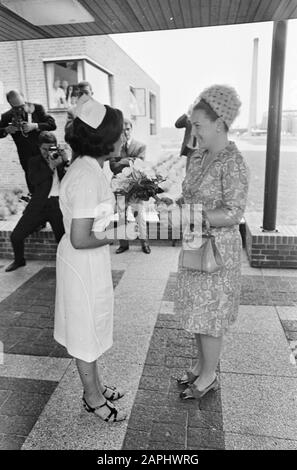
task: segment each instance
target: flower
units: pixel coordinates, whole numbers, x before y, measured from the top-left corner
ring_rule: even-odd
[[[117,194],[125,196],[127,201],[131,201],[136,202],[137,200],[148,201],[151,197],[155,198],[157,194],[163,192],[163,189],[158,185],[163,181],[163,177],[156,172],[148,163],[144,162],[140,159],[135,159],[135,161],[130,161],[130,168],[124,168],[112,181],[112,190]]]

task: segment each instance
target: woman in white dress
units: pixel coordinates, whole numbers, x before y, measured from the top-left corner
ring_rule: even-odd
[[[60,191],[60,203],[65,229],[65,234],[59,244],[57,252],[57,275],[54,338],[68,349],[69,354],[76,358],[76,363],[84,389],[83,404],[87,412],[92,412],[105,421],[121,421],[127,417],[124,413],[117,410],[111,402],[122,397],[123,393],[115,388],[104,385],[99,374],[96,361],[104,352],[112,346],[113,318],[113,288],[111,271],[109,245],[113,237],[112,230],[107,229],[113,214],[114,200],[109,183],[103,171],[104,162],[119,155],[122,143],[123,115],[119,110],[103,105],[89,97],[78,105],[77,116],[73,123],[73,132],[69,142],[77,157],[72,164],[63,180]]]

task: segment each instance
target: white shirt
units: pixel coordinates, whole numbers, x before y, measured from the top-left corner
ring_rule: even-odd
[[[55,196],[59,196],[60,183],[56,167],[53,174],[53,179],[52,186],[50,192],[48,196],[48,198]]]
[[[65,108],[66,106],[66,96],[64,90],[61,88],[57,88],[56,90],[54,87],[51,93],[51,106],[54,108]]]

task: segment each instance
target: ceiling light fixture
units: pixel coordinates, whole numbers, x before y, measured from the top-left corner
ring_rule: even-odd
[[[79,23],[94,22],[95,20],[93,16],[76,0],[1,0],[0,4],[12,11],[32,24],[39,26],[54,25]]]

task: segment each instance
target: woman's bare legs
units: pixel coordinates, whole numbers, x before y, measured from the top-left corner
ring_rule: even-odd
[[[203,354],[201,341],[200,334],[195,334],[195,338],[198,352],[198,358],[196,362],[192,368],[191,367],[191,372],[196,375],[200,375],[201,370],[203,362]]]
[[[97,366],[97,361],[95,361],[88,363],[80,359],[76,359],[76,363],[83,386],[84,392],[84,397],[88,405],[93,408],[104,405],[107,401],[108,405],[100,407],[102,408],[97,408],[95,412],[100,418],[105,419],[110,415],[112,408],[115,408],[113,404],[109,402],[103,394],[105,387],[102,382]],[[126,414],[120,411],[116,410],[116,420],[119,421],[126,419]]]
[[[79,359],[76,359],[76,363],[83,386],[86,401],[91,407],[102,405],[106,400],[102,393],[103,389],[98,386],[98,382],[101,383],[98,376],[97,365],[96,361],[89,363]]]
[[[195,382],[196,387],[201,391],[210,385],[214,380],[216,376],[216,370],[219,360],[222,347],[223,336],[219,337],[215,337],[201,334],[200,337],[201,345],[202,349],[203,359],[202,365],[199,376]]]

